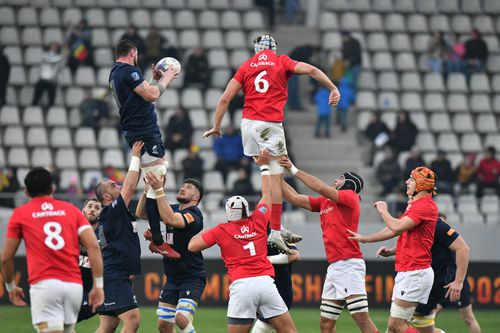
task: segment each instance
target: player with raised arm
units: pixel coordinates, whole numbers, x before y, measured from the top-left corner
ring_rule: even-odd
[[[262,197],[254,212],[250,215],[248,203],[242,196],[233,196],[227,200],[226,207],[227,223],[223,223],[211,229],[203,231],[190,240],[188,247],[190,251],[198,252],[218,244],[230,278],[229,299],[227,315],[228,319],[228,332],[233,333],[248,333],[256,318],[256,314],[260,313],[279,332],[293,333],[297,331],[288,310],[273,281],[274,273],[272,265],[267,257],[267,226],[269,222],[271,213],[271,180],[269,168],[270,156],[268,151],[264,150],[259,155],[256,163],[260,165],[262,177]]]
[[[388,210],[387,203],[383,201],[378,201],[374,205],[387,227],[369,236],[364,236],[351,229],[349,239],[364,243],[379,242],[399,236],[395,251],[396,258],[395,263],[395,269],[397,273],[393,290],[391,308],[388,323],[387,333],[418,333],[417,329],[408,324],[418,304],[427,304],[433,283],[434,273],[431,266],[432,258],[431,248],[433,244],[438,214],[438,209],[433,199],[436,178],[433,171],[425,167],[417,167],[411,173],[406,183],[409,200],[406,210],[399,219],[391,216]]]
[[[87,249],[84,246],[80,245],[79,265],[83,283],[83,299],[78,316],[77,323],[81,321],[89,319],[97,314],[94,310],[93,312],[88,300],[88,295],[92,287],[92,275],[90,262]],[[98,224],[98,217],[101,211],[102,207],[97,197],[93,196],[85,200],[82,212],[91,225],[94,232],[97,230]]]
[[[198,206],[203,197],[204,191],[203,185],[196,179],[186,179],[180,189],[177,198],[178,204],[169,205],[165,197],[163,179],[153,174],[146,174],[147,183],[154,189],[161,219],[167,227],[166,242],[182,255],[178,260],[163,258],[164,270],[167,280],[160,295],[157,313],[158,318],[157,327],[161,333],[170,333],[175,331],[175,326],[179,327],[181,333],[196,333],[193,324],[195,314],[206,284],[206,275],[203,256],[200,252],[188,252],[188,245],[190,240],[203,229],[203,216]],[[141,218],[147,218],[144,210],[145,192],[137,205],[136,215]]]
[[[116,62],[114,64],[109,77],[109,85],[115,100],[118,106],[121,120],[121,126],[128,144],[132,147],[135,142],[141,141],[145,144],[141,155],[141,166],[144,172],[154,172],[159,176],[167,174],[167,161],[164,160],[165,152],[158,123],[157,115],[155,111],[153,102],[159,99],[161,95],[176,75],[172,66],[162,73],[153,66],[153,77],[150,82],[146,82],[137,66],[138,51],[136,45],[128,40],[120,40],[115,49]],[[153,246],[150,246],[150,250],[168,257],[176,257],[179,255],[173,252],[170,246],[162,240],[160,229],[160,219],[153,189],[147,195],[146,205],[152,238]]]
[[[284,157],[280,160],[280,164],[288,170],[309,188],[319,194],[319,198],[298,194],[288,183],[283,182],[282,186],[283,195],[289,203],[313,212],[319,212],[324,244],[329,264],[322,294],[320,327],[322,333],[329,333],[336,332],[336,323],[345,305],[356,323],[362,332],[379,332],[368,314],[368,303],[365,285],[366,267],[359,244],[348,240],[348,230],[357,230],[359,225],[360,207],[360,199],[359,194],[363,188],[364,183],[361,177],[353,172],[346,172],[331,185],[326,184],[317,178],[303,171],[296,168],[288,158]]]
[[[338,89],[331,81],[326,74],[314,66],[303,62],[295,61],[285,55],[277,55],[277,41],[269,34],[265,34],[254,39],[254,47],[255,55],[243,63],[228,84],[224,92],[217,103],[213,127],[202,135],[206,137],[215,134],[220,136],[222,120],[230,102],[239,91],[243,89],[244,97],[244,105],[241,126],[244,154],[256,158],[262,149],[268,149],[272,157],[269,165],[272,182],[271,232],[268,241],[282,251],[289,252],[281,234],[282,197],[281,186],[283,171],[277,160],[287,155],[287,151],[284,132],[282,123],[284,118],[284,107],[287,101],[288,87],[288,79],[294,74],[301,75],[306,74],[330,89],[329,103],[334,106],[339,102],[340,96]],[[290,239],[293,243],[298,240]]]
[[[481,328],[474,315],[471,303],[470,285],[466,276],[463,280],[463,286],[458,300],[447,299],[446,297],[442,297],[438,302],[436,314],[438,314],[443,308],[450,307],[458,307],[461,316],[463,320],[469,328],[469,333],[481,333]],[[457,251],[453,251],[448,257],[447,274],[445,280],[445,284],[448,285],[452,282],[459,283],[461,275],[463,271],[463,265],[464,259],[464,254],[460,255]],[[443,212],[439,212],[439,217],[445,222],[447,222],[447,217]],[[465,252],[464,248],[461,253]]]
[[[101,180],[96,187],[96,195],[103,207],[98,219],[98,224],[97,232],[104,260],[104,270],[105,300],[103,306],[98,309],[100,323],[96,333],[113,333],[121,321],[123,322],[121,333],[136,333],[140,323],[140,315],[132,285],[131,277],[142,273],[140,260],[141,250],[137,229],[136,217],[129,211],[128,207],[135,193],[140,173],[140,157],[144,143],[138,141],[133,144],[131,162],[122,187],[109,179]]]
[[[37,332],[50,333],[71,333],[77,320],[83,294],[82,279],[78,265],[79,250],[79,242],[86,247],[92,264],[93,287],[88,296],[88,301],[93,311],[104,302],[103,281],[103,266],[101,254],[96,237],[88,221],[78,209],[69,203],[55,199],[51,196],[55,189],[51,173],[43,168],[33,168],[26,176],[24,180],[26,188],[24,193],[31,198],[29,202],[15,209],[8,223],[5,242],[3,248],[1,262],[1,270],[10,301],[17,306],[25,306],[24,291],[14,283],[14,258],[22,239],[25,243],[28,272],[28,281],[30,285],[30,294],[32,322]]]

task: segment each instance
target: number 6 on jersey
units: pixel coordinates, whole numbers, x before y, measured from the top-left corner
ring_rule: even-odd
[[[269,87],[269,82],[262,77],[267,74],[267,73],[266,69],[258,74],[254,81],[255,88],[257,92],[262,93],[264,93],[268,91]]]

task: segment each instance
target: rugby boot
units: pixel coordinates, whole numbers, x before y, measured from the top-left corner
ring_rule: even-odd
[[[152,234],[150,229],[147,229],[144,233],[143,235],[145,239],[145,240],[150,241],[152,241],[153,237],[152,239]]]
[[[296,234],[283,227],[281,227],[281,231],[280,232],[282,237],[285,242],[290,243],[297,243],[303,240],[303,236]]]
[[[271,234],[268,236],[267,243],[268,245],[275,248],[279,251],[285,254],[291,254],[291,252],[290,250],[283,239],[281,237],[277,237]]]
[[[180,259],[181,255],[176,251],[168,244],[165,242],[160,245],[156,245],[152,242],[150,242],[149,249],[152,253],[157,253],[162,255],[170,259]]]

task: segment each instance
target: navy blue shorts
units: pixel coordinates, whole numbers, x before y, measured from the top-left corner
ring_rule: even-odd
[[[437,305],[441,299],[445,296],[447,289],[444,288],[445,284],[443,283],[434,283],[430,293],[429,298],[427,304],[419,304],[416,309],[415,312],[421,315],[429,315],[432,311],[433,310],[437,308]]]
[[[78,316],[77,322],[80,322],[91,318],[97,314],[97,312],[93,312],[89,304],[88,303],[88,292],[84,292],[83,294],[83,298],[81,307]]]
[[[167,281],[162,290],[159,298],[160,302],[167,303],[173,305],[177,305],[179,299],[184,298],[192,299],[198,303],[200,300],[206,285],[206,277],[193,277],[188,280],[184,281]]]
[[[451,308],[463,308],[469,306],[471,303],[471,301],[470,286],[468,280],[466,277],[461,293],[460,298],[457,302],[452,302],[448,299],[443,298],[439,300],[439,304],[444,307]]]
[[[103,315],[118,316],[118,315],[131,309],[137,308],[137,301],[133,290],[132,283],[127,274],[122,274],[114,273],[112,274],[104,274],[104,284],[105,300],[103,305],[98,310],[98,314]]]
[[[165,154],[165,149],[162,140],[161,133],[156,131],[150,135],[152,136],[127,136],[125,137],[130,147],[132,147],[134,143],[141,140],[145,143],[141,154],[143,154],[146,152],[151,156],[159,158],[163,158]]]

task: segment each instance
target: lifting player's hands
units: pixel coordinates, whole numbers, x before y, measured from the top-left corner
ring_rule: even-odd
[[[88,302],[91,307],[92,311],[95,313],[98,307],[102,305],[104,302],[104,292],[103,288],[99,288],[94,286],[90,292],[89,291]]]
[[[9,298],[13,305],[14,304],[16,306],[26,306],[27,304],[24,300],[25,297],[24,292],[19,286],[15,286],[14,289],[9,292]]]
[[[381,214],[388,211],[388,207],[386,202],[384,201],[376,201],[373,206],[376,208],[379,213],[380,214]]]
[[[462,282],[455,280],[443,287],[447,289],[448,289],[445,295],[445,298],[449,298],[451,302],[455,302],[459,300],[460,299],[461,291],[463,287],[463,282]]]
[[[333,90],[331,90],[329,97],[329,105],[335,106],[339,103],[341,96],[339,91],[336,86]]]
[[[165,183],[165,178],[164,176],[158,177],[153,173],[146,173],[145,176],[146,182],[151,186],[153,190],[156,190],[163,189],[163,187]]]
[[[204,133],[202,137],[205,138],[206,138],[214,134],[219,135],[217,136],[222,137],[220,128],[219,128],[214,127],[209,130],[205,132]]]
[[[132,155],[139,158],[142,154],[142,150],[144,146],[144,142],[142,141],[138,141],[134,143],[132,147]]]
[[[268,149],[265,149],[261,150],[259,155],[255,160],[256,164],[260,166],[265,165],[269,165],[269,163],[271,159],[271,157]]]
[[[281,166],[289,170],[292,166],[293,165],[289,158],[286,156],[282,156],[284,157],[281,157],[279,161],[278,161],[280,165]]]
[[[381,246],[376,252],[377,259],[379,257],[389,257],[394,255],[395,253],[394,249],[386,246]]]
[[[348,236],[348,239],[352,241],[356,241],[361,243],[365,243],[366,242],[365,238],[366,237],[361,234],[355,232],[349,229],[347,229],[348,233],[352,236]]]

